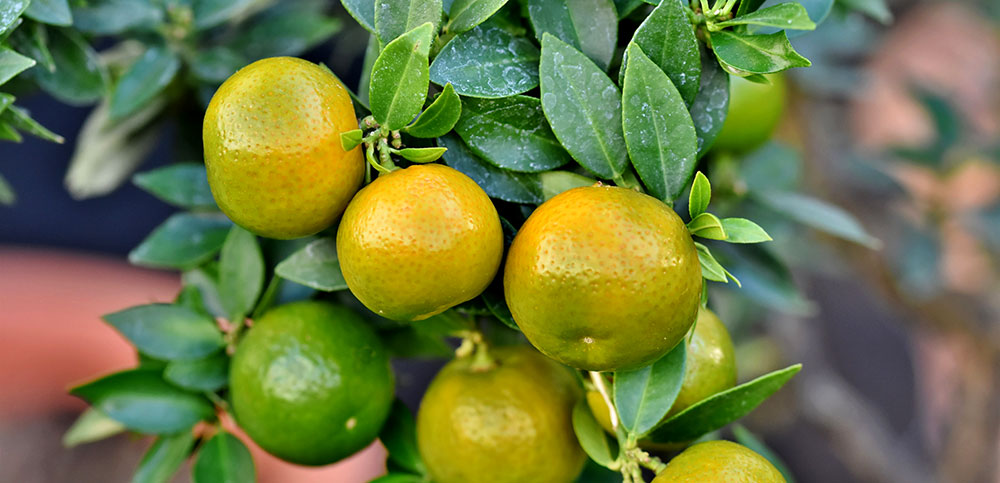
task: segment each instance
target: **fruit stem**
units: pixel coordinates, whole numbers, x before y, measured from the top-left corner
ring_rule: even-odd
[[[588,371],[591,379],[604,400],[609,410],[609,414],[613,430],[617,433],[619,422],[619,418],[608,388],[606,382],[601,373],[593,371]]]
[[[626,450],[631,458],[642,466],[658,474],[664,470],[667,465],[659,458],[650,454],[643,450],[637,447]]]
[[[488,345],[481,332],[477,330],[463,331],[463,340],[460,346],[456,351],[456,358],[472,357],[472,361],[469,368],[476,372],[481,372],[489,370],[497,366],[497,361],[490,355]]]

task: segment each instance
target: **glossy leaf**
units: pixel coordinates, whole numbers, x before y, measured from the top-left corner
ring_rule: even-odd
[[[334,291],[348,289],[341,271],[334,238],[320,238],[310,243],[278,264],[274,270],[277,275],[288,280],[322,291]]]
[[[617,40],[618,17],[612,0],[528,0],[529,17],[537,37],[541,42],[545,33],[551,34],[585,54],[603,70],[607,70],[614,53]]]
[[[614,381],[614,401],[621,423],[626,430],[637,438],[642,437],[660,422],[670,409],[680,391],[685,372],[686,344],[681,341],[670,352],[651,364],[636,370],[615,372]]]
[[[243,483],[256,481],[256,472],[252,456],[245,444],[238,438],[228,432],[221,430],[201,446],[192,469],[192,482],[197,483]]]
[[[802,369],[800,363],[787,368],[770,373],[748,382],[709,397],[672,416],[650,434],[650,439],[656,442],[683,442],[693,440],[704,434],[722,427],[744,416],[777,391],[789,380]]]
[[[624,18],[630,14],[636,9],[644,3],[646,3],[645,0],[614,0],[615,5],[618,17],[620,19]]]
[[[47,24],[59,26],[70,26],[73,22],[73,17],[67,0],[32,0],[24,14],[28,18]]]
[[[178,163],[137,174],[133,178],[133,183],[162,200],[166,202],[182,208],[195,209],[212,209],[216,207],[207,179],[205,165],[198,163]]]
[[[229,356],[220,351],[205,358],[190,360],[184,360],[170,361],[164,369],[163,376],[165,380],[179,387],[193,391],[206,392],[214,392],[226,386],[228,382]]]
[[[492,22],[487,22],[452,39],[440,51],[430,68],[430,80],[440,85],[452,83],[457,93],[464,96],[493,98],[510,96],[528,91],[538,85],[538,63],[541,53],[528,39],[513,35]]]
[[[129,30],[151,30],[164,23],[164,10],[154,3],[147,0],[90,0],[86,2],[75,2],[72,11],[74,28],[83,32],[101,35],[110,35],[119,34]]]
[[[740,218],[724,218],[720,220],[726,235],[725,241],[731,243],[759,243],[773,240],[765,230],[751,220]]]
[[[349,151],[362,144],[364,134],[361,129],[356,129],[350,131],[342,132],[340,136],[341,146],[345,151]]]
[[[525,96],[515,96],[506,98],[485,100],[479,99],[466,99],[462,116],[455,129],[472,151],[497,167],[520,172],[536,172],[554,169],[571,161],[569,154],[562,147],[549,127],[538,99]]]
[[[188,360],[202,358],[219,350],[224,344],[222,335],[213,319],[186,307],[168,304],[149,304],[130,308],[102,317],[126,338],[142,353],[161,360]]]
[[[591,411],[585,399],[581,398],[574,407],[572,415],[572,420],[575,434],[582,448],[593,461],[603,466],[607,467],[613,464],[617,457],[617,450],[613,449],[606,433],[596,420]]]
[[[713,143],[721,130],[728,111],[729,99],[729,75],[721,66],[713,54],[701,46],[701,59],[702,65],[699,90],[692,103],[690,109],[698,139],[698,157],[700,158],[706,153]]]
[[[126,430],[125,426],[118,422],[112,419],[93,407],[89,407],[84,411],[67,431],[62,438],[62,443],[64,447],[71,448],[78,445],[98,441],[119,434]]]
[[[870,235],[853,215],[835,206],[818,199],[795,193],[787,192],[766,191],[754,193],[753,198],[770,208],[798,222],[827,233],[874,249],[880,247],[880,241]]]
[[[230,221],[222,215],[206,214],[179,213],[172,216],[159,226],[137,247],[129,253],[129,262],[138,265],[157,268],[175,268],[182,269],[194,267],[209,259],[220,250],[232,225]]]
[[[694,100],[699,88],[702,65],[698,41],[686,12],[687,8],[674,1],[666,1],[657,6],[637,29],[632,40],[670,79],[687,104],[691,104]]]
[[[556,137],[578,163],[603,179],[612,179],[620,176],[625,171],[628,155],[622,130],[622,109],[621,94],[617,86],[589,59],[579,51],[552,35],[544,34],[542,42],[542,54],[540,68],[541,99],[544,112]]]
[[[48,29],[46,34],[48,38],[48,49],[52,56],[54,70],[38,68],[30,70],[30,76],[48,93],[66,103],[78,105],[91,103],[106,95],[108,88],[108,76],[103,63],[96,52],[77,32],[66,29]]]
[[[411,412],[401,400],[395,399],[391,411],[379,435],[379,439],[388,452],[388,459],[398,468],[418,474],[425,474],[426,470],[417,448],[415,420]]]
[[[688,205],[689,215],[692,220],[699,215],[707,211],[711,198],[711,186],[707,177],[699,170],[695,175],[689,195]]]
[[[412,124],[404,128],[403,131],[415,137],[424,138],[433,138],[445,135],[454,128],[462,113],[462,102],[451,83],[447,83],[439,95],[419,116]],[[431,70],[433,74],[433,64]]]
[[[415,163],[429,163],[435,161],[440,158],[442,154],[446,151],[446,148],[436,147],[427,147],[425,148],[406,148],[399,150],[396,154],[403,158]]]
[[[247,13],[253,9],[258,2],[257,0],[193,0],[192,5],[194,20],[194,25],[196,29],[203,30],[214,27],[239,16]]]
[[[543,200],[538,175],[523,173],[518,173],[498,168],[482,160],[477,156],[455,135],[451,134],[439,138],[438,143],[448,149],[443,156],[447,165],[465,174],[475,181],[490,197],[516,203],[540,204]]]
[[[111,118],[119,120],[134,113],[149,103],[173,80],[181,65],[180,60],[174,52],[165,46],[152,46],[122,75],[114,89],[111,97],[110,114]]]
[[[0,84],[6,83],[9,80],[25,70],[35,65],[36,61],[7,48],[0,48]]]
[[[772,27],[783,29],[812,30],[816,29],[816,24],[810,19],[807,11],[800,3],[790,2],[776,5],[758,10],[754,12],[725,21],[716,23],[716,27],[725,27],[739,25],[750,25]]]
[[[687,186],[696,165],[697,137],[694,126],[684,100],[667,75],[645,55],[640,47],[633,43],[627,50],[628,59],[623,88],[623,131],[631,162],[650,194],[669,203],[681,195]]]
[[[705,245],[696,242],[695,244],[698,255],[703,277],[707,280],[724,283],[728,283],[727,273],[725,268],[716,260],[709,249]]]
[[[19,22],[20,17],[29,6],[31,0],[8,0],[0,5],[0,39],[11,29],[15,27]]]
[[[557,171],[559,170],[539,173],[543,198],[547,200],[567,190],[579,187],[588,186],[593,186],[597,181],[592,178],[568,171]]]
[[[375,6],[376,0],[341,0],[341,3],[352,17],[363,27],[371,33],[375,34]]]
[[[372,113],[377,121],[390,129],[399,129],[410,123],[419,113],[424,103],[429,85],[428,68],[428,57],[433,37],[433,26],[428,22],[421,26],[399,37],[388,44],[376,60],[373,66],[369,96]]]
[[[720,219],[711,213],[705,212],[692,219],[687,226],[692,235],[715,240],[726,240],[727,235]]]
[[[211,403],[203,396],[180,389],[163,381],[157,370],[137,369],[112,374],[86,384],[71,389],[70,393],[87,401],[100,411],[134,431],[155,434],[171,434],[189,430],[196,422],[214,416],[214,409]]]
[[[264,262],[260,247],[255,235],[235,224],[230,230],[221,249],[219,264],[219,287],[222,304],[231,320],[236,321],[250,313],[263,288],[265,271]]]
[[[508,0],[453,0],[448,11],[449,22],[446,26],[447,32],[455,34],[463,33],[484,22],[506,4]]]
[[[739,34],[724,30],[710,34],[714,51],[721,64],[730,72],[739,75],[775,73],[795,67],[807,67],[811,65],[810,61],[798,54],[790,44],[784,31],[763,35],[753,35]]]
[[[132,479],[132,483],[165,483],[169,481],[188,457],[194,447],[195,441],[194,435],[189,430],[175,435],[165,436],[158,438],[143,457]]]
[[[64,142],[64,138],[46,128],[32,118],[29,112],[25,109],[14,105],[10,105],[4,111],[0,112],[0,121],[18,130],[48,141],[53,142],[60,143]]]
[[[291,8],[279,10],[275,13],[260,18],[225,45],[254,59],[279,56],[297,56],[328,39],[342,27],[340,18],[326,16],[304,5]]]
[[[375,32],[382,45],[386,44],[409,31],[429,21],[433,26],[433,31],[437,30],[443,13],[441,0],[375,0],[375,15],[374,20]]]

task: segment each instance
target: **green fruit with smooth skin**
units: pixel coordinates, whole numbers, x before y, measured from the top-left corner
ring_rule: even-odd
[[[230,394],[236,421],[256,443],[271,454],[290,462],[306,465],[325,465],[345,458],[364,448],[375,439],[388,415],[393,398],[394,384],[388,357],[374,331],[354,312],[346,308],[322,302],[306,301],[284,305],[270,310],[257,320],[240,342],[231,363],[230,374]]]
[[[216,91],[206,111],[203,127],[204,154],[209,184],[218,207],[234,222],[255,233],[269,238],[290,239],[314,234],[330,226],[341,214],[363,180],[364,162],[360,146],[345,152],[340,141],[341,133],[359,128],[349,93],[334,75],[317,65],[297,58],[277,57],[257,61],[236,72]]]
[[[779,471],[765,458],[746,447],[729,441],[717,440],[697,444],[690,447],[671,460],[663,471],[656,476],[652,483],[785,483],[786,481]]]
[[[706,398],[735,386],[737,381],[737,372],[733,342],[727,328],[713,312],[703,307],[699,312],[694,331],[687,346],[687,354],[685,364],[685,373],[680,391],[666,418],[671,416]]]
[[[437,483],[567,483],[573,481],[583,468],[586,457],[578,443],[572,425],[572,409],[582,393],[579,384],[569,370],[526,346],[492,348],[489,352],[497,364],[490,368],[478,367],[474,356],[457,359],[445,366],[432,382],[424,396],[417,417],[417,438],[419,451],[433,481]]]
[[[750,151],[769,140],[782,117],[785,104],[786,86],[783,74],[766,75],[771,84],[754,83],[737,76],[730,76],[730,88],[729,109],[722,128],[712,146],[712,150],[739,153]]]
[[[575,368],[594,371],[610,371],[640,367],[658,359],[682,340],[697,317],[703,280],[697,252],[685,224],[671,208],[655,198],[625,188],[605,186],[590,186],[568,190],[547,201],[533,212],[517,234],[509,250],[504,273],[505,296],[515,321],[532,344],[546,355]]]

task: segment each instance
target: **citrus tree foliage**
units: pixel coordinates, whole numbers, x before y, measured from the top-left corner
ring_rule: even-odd
[[[808,309],[785,267],[768,246],[773,237],[760,225],[741,216],[750,204],[782,222],[798,223],[865,245],[876,243],[846,212],[799,193],[774,160],[786,153],[773,144],[741,156],[749,161],[736,169],[733,155],[705,161],[727,117],[730,76],[768,84],[768,75],[811,64],[791,46],[789,35],[812,30],[833,9],[835,1],[682,0],[341,0],[350,17],[329,15],[322,2],[237,0],[111,1],[22,0],[0,13],[0,83],[18,75],[63,101],[76,104],[99,103],[83,129],[66,184],[80,197],[107,192],[129,175],[151,149],[171,107],[195,99],[204,107],[220,82],[253,59],[296,54],[332,36],[346,18],[370,32],[361,80],[353,93],[359,128],[341,135],[345,149],[361,146],[367,161],[367,181],[398,166],[439,161],[469,176],[492,198],[501,217],[507,245],[534,207],[568,189],[602,183],[631,188],[659,199],[681,214],[695,240],[704,279],[736,288],[764,306],[793,311]],[[246,481],[254,478],[253,462],[240,440],[220,428],[219,415],[227,411],[228,361],[248,324],[274,305],[309,298],[334,299],[355,308],[367,318],[394,357],[450,357],[454,352],[447,337],[467,337],[477,325],[500,341],[519,338],[499,280],[476,298],[422,322],[403,324],[383,319],[363,309],[351,295],[340,269],[333,227],[309,238],[287,241],[261,239],[230,222],[215,206],[202,163],[181,163],[135,175],[135,184],[182,211],[161,223],[128,257],[136,265],[181,271],[184,288],[173,303],[129,307],[104,318],[137,348],[137,368],[97,378],[70,391],[93,405],[65,436],[68,444],[88,442],[127,430],[157,436],[136,472],[139,481],[165,481],[192,454],[194,481]],[[600,390],[615,416],[615,435],[606,434],[583,405],[572,413],[578,441],[594,463],[640,482],[639,467],[661,468],[663,464],[637,447],[638,440],[668,443],[692,441],[723,428],[753,410],[801,370],[794,364],[709,397],[666,419],[684,376],[685,351],[683,344],[647,367],[612,374],[580,373],[587,387]],[[389,450],[389,481],[427,481],[426,469],[416,449],[412,416],[398,403],[379,437]],[[18,130],[55,139],[13,104],[13,96],[0,93],[0,137],[19,138]],[[839,8],[859,8],[876,17],[885,11],[864,2],[836,2]],[[97,54],[90,45],[97,39],[112,39],[112,48]],[[720,174],[715,195],[705,172]],[[764,447],[742,428],[740,438]]]

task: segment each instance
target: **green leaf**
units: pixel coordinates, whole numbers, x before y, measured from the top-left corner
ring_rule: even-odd
[[[378,57],[373,66],[369,96],[372,113],[378,122],[392,130],[403,128],[420,112],[426,98],[429,84],[428,63],[429,50],[433,39],[433,25],[428,22],[390,42]]]
[[[0,140],[7,140],[19,143],[23,139],[21,135],[12,127],[8,124],[0,121]]]
[[[622,104],[620,90],[593,62],[580,52],[552,35],[544,34],[542,41],[542,54],[540,66],[541,99],[544,112],[556,137],[578,163],[603,179],[617,178],[625,171],[628,155],[622,130]]]
[[[215,261],[210,261],[198,267],[184,272],[181,277],[182,282],[185,286],[190,285],[196,287],[201,296],[205,308],[211,316],[224,318],[228,316],[222,306],[219,294],[218,283],[218,263]],[[226,236],[224,231],[223,238]]]
[[[617,13],[619,19],[625,18],[641,5],[644,3],[646,3],[645,0],[614,0],[615,5]]]
[[[628,60],[623,87],[623,131],[631,162],[650,194],[668,203],[679,197],[686,187],[697,164],[697,134],[683,98],[666,74],[644,54],[641,48],[633,43],[627,49]]]
[[[487,289],[482,295],[482,301],[492,315],[498,320],[508,327],[516,331],[520,332],[520,328],[515,321],[503,295],[502,283],[494,282],[494,285]]]
[[[755,11],[763,4],[765,0],[742,0],[739,2],[739,6],[736,11],[736,16],[742,16],[748,13]]]
[[[83,32],[101,35],[109,35],[120,34],[129,30],[153,30],[156,26],[164,24],[164,10],[157,4],[148,0],[89,0],[85,2],[75,2],[72,11],[74,28]]]
[[[351,16],[365,29],[374,34],[375,32],[375,0],[341,0],[341,3]]]
[[[425,477],[406,473],[390,473],[374,479],[368,483],[426,483]]]
[[[15,29],[9,37],[7,42],[12,49],[20,53],[35,60],[40,66],[38,70],[53,71],[55,67],[48,45],[49,32],[44,24],[37,22],[31,22],[23,28]],[[4,39],[0,38],[0,44]]]
[[[0,41],[2,41],[3,35],[13,28],[20,22],[19,18],[29,6],[31,0],[8,0],[0,5]]]
[[[71,448],[78,445],[98,441],[122,433],[126,429],[124,425],[112,419],[93,407],[89,407],[83,412],[65,434],[62,439],[62,443],[64,447]]]
[[[341,29],[341,19],[322,15],[312,9],[301,7],[284,9],[255,21],[252,25],[226,45],[234,50],[243,53],[253,59],[278,56],[297,56],[326,40]]]
[[[426,469],[417,448],[416,433],[416,427],[413,415],[402,401],[395,399],[391,411],[379,435],[379,439],[388,452],[388,459],[398,468],[418,474],[426,474]]]
[[[702,67],[698,41],[686,12],[687,8],[674,1],[666,1],[659,4],[636,30],[632,41],[668,76],[687,104],[693,102],[698,91]],[[631,55],[627,54],[627,59],[631,62]]]
[[[490,98],[505,97],[525,92],[538,86],[538,64],[540,52],[530,41],[522,37],[517,37],[492,22],[488,22],[452,39],[441,50],[430,67],[430,79],[437,84],[442,85],[449,83],[453,84],[457,93],[465,96]]]
[[[347,284],[342,275],[338,258],[335,241],[333,238],[320,238],[310,243],[278,264],[274,270],[277,275],[288,280],[322,291],[335,291],[347,289]]]
[[[232,223],[222,215],[208,214],[178,213],[172,216],[159,226],[137,247],[129,253],[129,261],[137,265],[158,268],[173,268],[184,269],[194,267],[209,259],[221,248]]]
[[[597,180],[569,171],[550,171],[539,173],[543,198],[547,200],[563,192],[577,187],[590,186],[595,184]]]
[[[814,315],[816,310],[814,304],[805,298],[797,286],[788,268],[768,250],[759,245],[749,245],[738,247],[726,244],[718,244],[716,248],[729,270],[742,281],[741,295],[759,305],[791,314],[803,316]]]
[[[16,201],[16,194],[13,189],[4,177],[0,175],[0,205],[8,206],[14,204]]]
[[[191,73],[198,79],[209,83],[220,84],[242,67],[248,63],[247,59],[240,53],[230,47],[218,46],[198,51],[190,63]]]
[[[711,186],[707,177],[699,170],[695,175],[689,196],[688,205],[689,215],[692,220],[701,214],[706,212],[711,199]]]
[[[103,63],[94,49],[75,31],[67,29],[47,29],[48,49],[52,56],[54,69],[32,69],[29,74],[46,92],[66,103],[77,105],[89,104],[106,95],[108,90],[108,75]]]
[[[728,237],[724,241],[731,243],[760,243],[773,240],[765,230],[751,220],[740,218],[725,218],[721,220],[722,227]]]
[[[670,409],[680,391],[684,377],[686,356],[686,344],[681,341],[672,350],[655,362],[640,369],[629,371],[616,371],[614,377],[614,401],[621,423],[628,432],[637,438],[641,438],[660,422]]]
[[[506,4],[508,0],[454,0],[452,3],[448,12],[449,21],[445,28],[447,32],[454,34],[459,34],[469,30],[484,22]]]
[[[265,270],[263,257],[256,236],[235,224],[230,230],[221,249],[219,264],[219,287],[222,304],[231,320],[238,320],[250,313],[263,288]]]
[[[182,390],[164,381],[157,370],[138,369],[120,372],[103,377],[94,381],[71,389],[70,393],[87,401],[100,411],[134,431],[155,434],[170,434],[188,430],[197,422],[214,416],[214,408],[208,400],[200,395]]]
[[[891,23],[893,19],[892,13],[889,9],[886,0],[838,0],[838,3],[846,6],[851,9],[861,12],[869,16],[883,24],[887,25]]]
[[[727,272],[725,268],[715,259],[708,247],[700,243],[695,242],[697,252],[702,271],[702,276],[707,280],[724,283],[728,283]]]
[[[786,70],[795,67],[807,67],[811,65],[810,61],[797,53],[791,45],[784,31],[765,35],[751,35],[739,34],[724,30],[710,34],[715,55],[726,70],[737,75],[760,74],[772,73]]]
[[[524,96],[516,96],[498,99],[466,99],[464,110],[455,130],[463,139],[471,150],[490,163],[500,168],[521,172],[539,172],[557,168],[571,161],[569,154],[565,151],[548,126],[540,101],[536,98]]]
[[[702,157],[712,145],[722,128],[728,111],[729,97],[729,74],[723,69],[714,55],[705,48],[701,47],[701,59],[702,65],[699,90],[691,105],[690,110],[698,138],[698,158]]]
[[[7,48],[0,48],[0,86],[9,80],[25,70],[35,65],[36,61]]]
[[[58,143],[64,142],[64,138],[61,136],[52,132],[30,117],[30,113],[25,109],[11,104],[7,109],[0,113],[0,122],[4,122],[12,127],[45,140]]]
[[[716,23],[715,26],[719,28],[738,25],[751,25],[773,27],[781,29],[814,30],[817,25],[810,19],[805,7],[798,3],[790,2],[769,7],[741,16],[728,20]]]
[[[683,442],[693,440],[704,434],[722,427],[746,415],[778,390],[790,379],[801,370],[801,363],[770,373],[748,382],[709,397],[672,416],[650,434],[650,439],[655,442]]]
[[[607,70],[613,56],[617,40],[618,17],[612,0],[528,0],[528,12],[532,26],[538,39],[542,42],[545,32],[552,35],[582,52],[603,70]]]
[[[687,225],[689,230],[692,235],[715,240],[727,240],[727,234],[720,219],[713,214],[707,212],[703,212],[691,220]]]
[[[762,203],[773,210],[786,216],[798,222],[832,235],[854,242],[875,250],[881,246],[881,242],[869,234],[853,215],[835,206],[814,198],[790,192],[765,191],[752,193],[753,199]]]
[[[593,415],[585,398],[580,398],[574,407],[572,417],[574,431],[581,446],[589,457],[595,462],[605,467],[609,467],[617,460],[617,448],[613,448],[613,443],[609,442],[608,436]]]
[[[443,157],[447,165],[465,174],[475,181],[490,197],[516,203],[539,204],[543,201],[539,179],[537,175],[514,172],[498,168],[482,160],[477,156],[454,134],[449,134],[438,139],[439,144],[447,148]]]
[[[398,151],[397,154],[403,158],[415,163],[429,163],[435,161],[440,158],[442,154],[446,151],[446,148],[436,147],[427,147],[425,148],[405,148]]]
[[[350,131],[342,132],[340,138],[342,147],[345,151],[349,151],[362,144],[364,134],[361,129],[356,129]]]
[[[147,355],[162,360],[188,360],[202,358],[219,350],[224,344],[223,337],[214,320],[189,308],[170,304],[148,304],[134,307],[103,316],[103,318],[133,344],[138,350]]]
[[[193,391],[204,392],[214,392],[226,386],[228,382],[229,356],[220,351],[205,358],[190,360],[180,360],[170,361],[164,369],[163,376],[165,380],[179,387]]]
[[[200,163],[178,163],[137,174],[133,178],[133,183],[163,201],[182,208],[193,209],[212,209],[216,207],[207,179],[205,166]]]
[[[738,442],[767,459],[781,473],[784,478],[786,483],[795,483],[795,479],[785,463],[760,439],[741,424],[733,424],[732,431],[734,436]]]
[[[227,432],[222,430],[202,445],[192,469],[192,482],[197,483],[243,483],[256,481],[256,472],[252,456],[245,444],[238,438]]]
[[[374,20],[375,32],[381,44],[385,45],[400,36],[428,22],[432,24],[432,30],[436,32],[442,17],[443,12],[441,0],[379,0],[375,5],[375,15]]]
[[[181,66],[180,60],[174,52],[165,46],[152,46],[127,70],[119,80],[112,93],[110,109],[110,115],[113,120],[120,120],[138,111],[150,103],[171,82]]]
[[[73,22],[73,18],[67,0],[32,0],[24,14],[27,17],[40,22],[52,25],[63,26],[70,26]]]
[[[451,83],[447,83],[442,91],[437,97],[419,116],[413,123],[403,129],[403,131],[415,137],[422,138],[433,138],[445,135],[454,128],[462,113],[462,102]]]
[[[197,30],[205,30],[214,27],[250,11],[259,3],[258,0],[193,0],[192,9],[193,7],[194,25]]]
[[[167,483],[188,457],[194,447],[195,441],[194,435],[189,431],[174,435],[159,437],[143,457],[132,479],[132,483]]]

